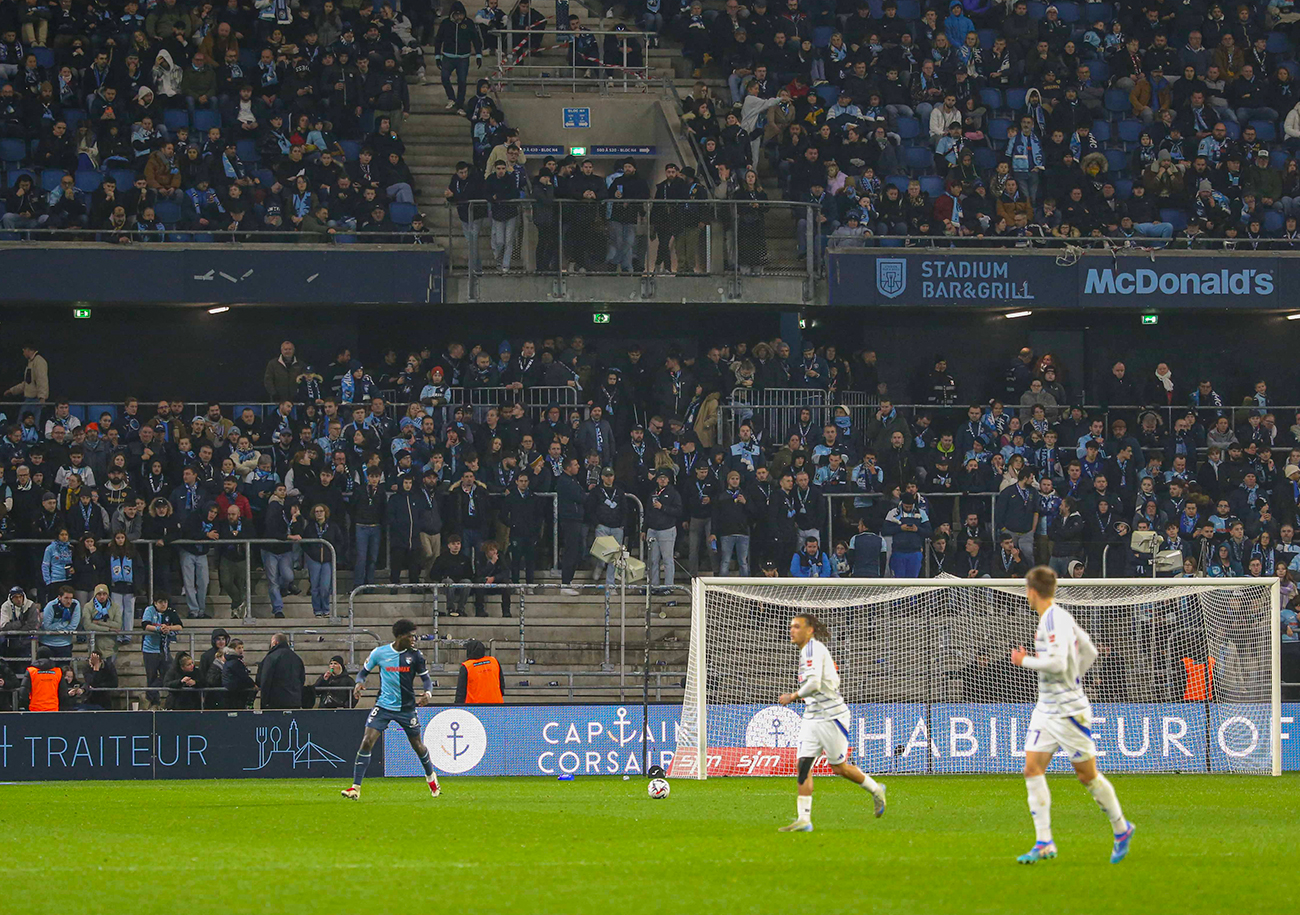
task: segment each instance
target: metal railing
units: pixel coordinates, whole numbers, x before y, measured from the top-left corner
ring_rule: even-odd
[[[653,295],[656,283],[696,277],[716,277],[728,280],[727,298],[739,298],[744,278],[767,275],[803,279],[807,299],[817,272],[814,204],[801,202],[729,200],[672,201],[660,200],[624,200],[607,197],[586,200],[522,198],[517,202],[447,201],[447,246],[450,276],[467,280],[470,298],[478,299],[483,272],[552,278],[561,291],[573,276],[624,276],[637,281],[643,298]],[[462,206],[468,219],[459,217]]]
[[[961,236],[957,235],[915,235],[899,234],[878,216],[868,215],[861,224],[873,234],[868,236],[832,238],[829,247],[843,251],[867,248],[980,249],[1057,251],[1066,256],[1075,256],[1090,251],[1147,257],[1162,250],[1175,251],[1225,252],[1284,251],[1300,252],[1300,240],[1286,238],[1230,239],[1203,234],[1193,237],[1176,235],[1170,238],[1138,235],[1134,237],[1057,237],[1047,234]]]
[[[269,230],[251,226],[238,228],[195,227],[190,223],[191,215],[183,213],[180,221],[156,230],[87,228],[79,225],[60,228],[45,227],[0,229],[0,244],[18,242],[103,244],[110,245],[227,244],[235,245],[300,244],[308,243],[365,246],[381,245],[386,246],[436,245],[439,241],[430,228],[418,233],[392,223],[370,227],[349,227],[340,222],[323,233],[314,233],[295,230]]]
[[[836,541],[834,531],[837,518],[842,522],[854,523],[852,508],[857,507],[864,510],[869,506],[856,506],[862,500],[884,501],[889,498],[881,492],[845,491],[825,493],[826,509],[826,539],[822,546],[824,552],[832,555]],[[947,517],[939,517],[932,511],[928,513],[931,524],[936,526],[943,523],[952,523],[954,531],[961,523],[962,519],[956,516],[958,511],[965,508],[973,502],[982,503],[987,500],[987,521],[990,530],[996,531],[996,503],[997,493],[968,493],[957,492],[919,492],[918,495],[929,501],[932,508],[936,502],[950,504],[951,514]],[[841,539],[849,540],[857,530],[850,526],[850,533]],[[853,500],[854,506],[843,506],[849,500]]]
[[[569,30],[567,23],[558,23],[554,31],[516,29],[510,26],[495,33],[503,46],[492,80],[496,89],[517,88],[525,84],[567,86],[573,91],[588,87],[597,87],[602,90],[647,91],[650,87],[650,66],[645,52],[649,42],[658,36],[650,32],[582,28],[576,33]],[[563,58],[549,52],[563,51]],[[553,37],[553,43],[545,44],[546,37]]]

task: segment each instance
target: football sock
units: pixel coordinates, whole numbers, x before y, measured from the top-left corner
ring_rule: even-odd
[[[1118,835],[1126,831],[1127,824],[1113,786],[1104,775],[1099,773],[1096,779],[1084,786],[1110,821],[1114,833]]]
[[[1050,793],[1045,776],[1026,777],[1029,808],[1034,821],[1037,843],[1048,843],[1052,841],[1050,814],[1051,802]]]
[[[879,788],[879,784],[870,776],[863,772],[864,779],[860,786],[869,792],[873,793]]]
[[[420,762],[424,770],[427,780],[433,780],[434,776],[434,771],[429,752],[426,746],[423,753],[418,756]]]
[[[371,754],[368,752],[358,752],[354,766],[354,772],[353,785],[360,786],[371,759]]]
[[[803,796],[801,795],[797,797],[797,815],[798,819],[807,820],[811,820],[812,796]]]

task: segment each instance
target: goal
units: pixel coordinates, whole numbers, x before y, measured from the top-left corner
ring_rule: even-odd
[[[1028,723],[1037,692],[1034,672],[1009,664],[1011,648],[1032,645],[1036,621],[1019,582],[943,578],[903,583],[897,580],[702,578],[693,582],[691,638],[685,693],[670,776],[793,775],[802,706],[780,707],[775,698],[795,688],[797,655],[788,638],[789,616],[807,610],[826,623],[852,719],[849,735],[852,758],[869,773],[980,773],[1021,771]],[[1083,682],[1094,709],[1093,732],[1103,770],[1124,772],[1280,773],[1281,751],[1279,583],[1274,579],[1061,580],[1056,598],[1090,634],[1100,654]],[[1068,761],[1059,753],[1049,771],[1069,771]]]

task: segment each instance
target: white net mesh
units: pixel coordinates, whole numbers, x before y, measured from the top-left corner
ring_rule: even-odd
[[[776,697],[795,688],[797,655],[788,638],[789,616],[807,610],[825,623],[831,636],[828,646],[841,674],[841,691],[852,711],[851,754],[859,766],[876,773],[1019,772],[1023,765],[1025,734],[1038,690],[1033,672],[1009,664],[1010,650],[1019,644],[1032,648],[1036,622],[1019,583],[969,585],[936,579],[923,583],[742,583],[697,581],[686,692],[671,775],[701,778],[700,757],[707,756],[707,775],[792,774],[802,706],[778,707]],[[1197,580],[1061,582],[1056,599],[1091,636],[1100,654],[1083,682],[1094,709],[1093,729],[1102,769],[1113,771],[1271,772],[1274,763],[1273,622],[1277,612],[1277,582]],[[1064,754],[1057,754],[1052,771],[1069,771]],[[701,754],[701,715],[707,740]]]

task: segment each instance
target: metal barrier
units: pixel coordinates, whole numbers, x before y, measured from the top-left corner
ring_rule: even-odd
[[[359,228],[354,223],[349,225],[340,224],[327,233],[306,233],[298,231],[250,229],[177,228],[177,223],[157,230],[111,229],[90,229],[79,227],[0,230],[0,242],[36,242],[43,244],[63,242],[96,243],[111,245],[219,244],[264,246],[269,243],[288,244],[316,243],[353,246],[394,245],[408,247],[417,241],[426,244],[434,242],[434,236],[429,232],[416,233],[392,224],[380,231]]]
[[[732,392],[730,404],[719,407],[719,433],[726,445],[739,441],[739,427],[747,422],[756,426],[755,431],[761,434],[764,445],[779,449],[794,431],[819,437],[823,425],[829,418],[828,408],[830,404],[827,392],[816,388],[768,388],[760,389],[737,387]],[[806,409],[809,415],[806,421],[802,420],[802,414]]]
[[[505,385],[478,387],[458,387],[449,389],[448,406],[442,409],[454,410],[458,405],[472,408],[475,422],[482,422],[489,408],[507,406],[520,402],[535,421],[541,420],[552,406],[560,407],[563,419],[567,419],[568,412],[579,407],[580,385],[575,381],[574,385],[554,386],[519,386]]]
[[[996,493],[930,492],[921,492],[917,494],[927,499],[941,500],[951,500],[954,516],[940,519],[931,513],[930,520],[933,526],[947,522],[953,525],[954,531],[961,523],[962,519],[954,515],[957,508],[965,501],[976,500],[981,501],[988,499],[988,522],[990,530],[996,531]],[[851,512],[845,511],[837,512],[835,503],[850,500],[856,501],[866,498],[884,501],[887,497],[881,493],[849,492],[824,493],[827,513],[826,542],[821,546],[828,555],[833,553],[835,541],[834,526],[837,514],[844,520],[851,520]]]
[[[576,91],[581,87],[595,86],[602,90],[647,91],[650,87],[649,76],[651,68],[644,53],[648,43],[657,37],[656,33],[626,30],[582,29],[576,33],[568,30],[567,23],[557,23],[553,33],[519,30],[509,27],[497,33],[504,46],[492,79],[497,90],[535,81],[544,81]],[[541,55],[554,50],[565,52],[562,62],[553,57],[543,62]],[[555,42],[548,45],[542,42],[552,34]],[[614,39],[613,46],[608,43],[609,37]]]

